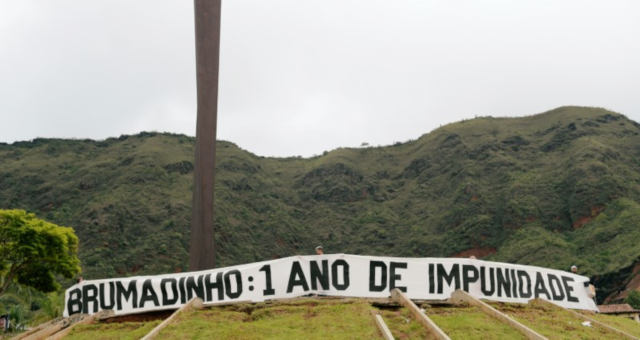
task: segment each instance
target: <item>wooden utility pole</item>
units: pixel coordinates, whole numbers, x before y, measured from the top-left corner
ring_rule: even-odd
[[[215,255],[213,226],[214,176],[215,167],[218,87],[221,8],[221,0],[194,0],[195,20],[197,91],[197,115],[194,180],[190,248],[190,270],[201,270],[215,267]]]

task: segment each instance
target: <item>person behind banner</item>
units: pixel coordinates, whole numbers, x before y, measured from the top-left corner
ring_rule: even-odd
[[[594,285],[591,282],[587,281],[588,282],[584,282],[584,287],[588,297],[594,300],[597,305],[596,296],[596,289]],[[578,274],[578,268],[575,264],[570,267],[570,271],[574,274]]]
[[[322,255],[324,254],[323,247],[320,245],[315,248],[316,254],[317,255]]]
[[[595,301],[596,295],[596,289],[594,285],[590,283],[589,282],[586,288],[587,290],[587,296]]]

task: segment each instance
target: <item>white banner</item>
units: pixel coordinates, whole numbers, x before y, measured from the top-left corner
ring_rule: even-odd
[[[457,289],[462,289],[479,298],[495,301],[524,303],[535,298],[541,298],[567,308],[597,311],[595,303],[587,294],[585,286],[589,281],[587,277],[562,271],[538,267],[460,258],[408,258],[365,256],[342,254],[327,255],[297,256],[268,261],[202,271],[160,275],[84,281],[73,286],[65,292],[65,303],[64,316],[80,313],[92,314],[102,310],[112,310],[118,315],[178,308],[194,297],[199,297],[207,304],[241,301],[259,302],[266,300],[297,297],[312,294],[331,296],[375,298],[388,298],[393,287],[402,290],[412,299],[429,300],[445,300]]]

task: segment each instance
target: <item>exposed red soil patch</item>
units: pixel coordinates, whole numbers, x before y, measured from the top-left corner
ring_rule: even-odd
[[[142,265],[136,264],[137,265],[133,265],[130,269],[129,272],[131,273],[135,273],[141,270],[142,269]]]
[[[586,224],[590,222],[593,218],[594,217],[588,216],[584,217],[582,217],[575,221],[572,225],[573,229],[578,229],[582,227]]]
[[[586,224],[588,223],[596,217],[604,210],[604,206],[595,206],[590,208],[591,215],[582,217],[573,222],[572,226],[574,229],[578,229],[582,227]]]

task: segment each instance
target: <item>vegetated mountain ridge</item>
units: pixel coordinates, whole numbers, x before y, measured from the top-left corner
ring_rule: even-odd
[[[384,147],[342,148],[311,158],[269,158],[256,156],[228,142],[219,141],[216,180],[216,240],[219,266],[311,253],[314,246],[321,243],[328,252],[402,256],[477,256],[486,259],[566,269],[574,263],[587,275],[597,275],[604,289],[611,290],[632,279],[634,264],[640,256],[640,125],[617,113],[598,108],[564,107],[541,114],[519,118],[483,117],[447,125],[412,141]],[[23,208],[60,225],[73,226],[80,239],[80,253],[86,278],[181,271],[187,268],[194,139],[180,134],[142,133],[103,141],[44,139],[0,145],[0,208]]]

